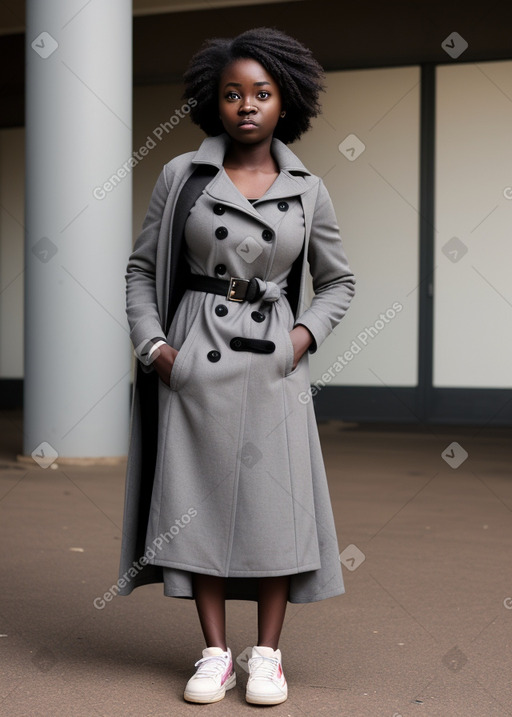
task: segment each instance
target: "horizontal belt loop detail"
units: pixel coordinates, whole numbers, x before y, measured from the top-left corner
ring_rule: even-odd
[[[234,337],[230,342],[231,349],[235,351],[247,351],[257,353],[269,354],[275,352],[275,346],[274,342],[268,340],[239,337]]]

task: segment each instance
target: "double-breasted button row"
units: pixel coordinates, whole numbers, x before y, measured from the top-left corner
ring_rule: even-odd
[[[215,235],[217,239],[221,240],[225,239],[228,235],[228,231],[226,227],[220,225],[215,231]],[[274,237],[274,232],[268,229],[262,230],[262,237],[264,241],[270,242]]]
[[[220,226],[215,229],[215,235],[217,239],[224,240],[229,234],[227,227],[223,226]],[[261,235],[264,241],[269,242],[273,240],[274,236],[274,232],[269,229],[264,229]],[[218,216],[222,216],[226,211],[226,207],[218,202],[213,208],[213,212]],[[283,212],[286,212],[289,208],[289,203],[281,199],[277,204],[278,209]]]
[[[214,205],[213,211],[216,215],[220,216],[224,214],[226,210],[225,206],[219,203]],[[289,209],[289,205],[285,200],[280,200],[277,205],[279,210],[283,212],[287,211]]]
[[[216,315],[222,317],[228,314],[228,308],[223,304],[218,304],[215,308]],[[264,314],[258,311],[253,311],[251,314],[252,319],[256,322],[259,323],[263,322],[266,318]]]
[[[228,307],[223,304],[218,304],[215,308],[216,315],[222,317],[228,314]],[[258,311],[254,311],[251,313],[251,317],[255,322],[260,323],[264,321],[266,317],[262,312]]]

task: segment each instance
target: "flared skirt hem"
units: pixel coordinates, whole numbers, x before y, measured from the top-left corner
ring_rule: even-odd
[[[345,594],[345,588],[342,580],[337,581],[328,588],[326,585],[318,590],[308,593],[300,589],[294,583],[295,579],[313,578],[315,571],[308,571],[310,576],[298,573],[290,575],[290,588],[288,596],[288,602],[298,604],[314,602]],[[193,599],[193,573],[185,571],[163,568],[163,582],[164,596],[187,599]],[[225,588],[225,599],[232,600],[258,601],[258,578],[253,577],[239,578],[227,577]]]
[[[273,577],[291,575],[309,572],[320,569],[321,565],[319,561],[304,566],[271,570],[230,570],[226,573],[218,570],[177,563],[173,561],[167,561],[151,559],[148,563],[164,568],[164,574],[166,568],[195,573],[215,576],[225,578],[250,578]]]

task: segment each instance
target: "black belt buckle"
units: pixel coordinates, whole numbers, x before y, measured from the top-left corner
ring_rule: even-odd
[[[245,299],[249,285],[249,280],[241,278],[232,277],[229,282],[228,292],[226,298],[231,301],[239,302],[243,302]]]

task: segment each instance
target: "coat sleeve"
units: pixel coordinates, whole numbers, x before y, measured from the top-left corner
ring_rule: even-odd
[[[134,245],[133,250],[129,258],[125,276],[126,282],[126,310],[130,333],[130,337],[143,368],[146,372],[152,370],[152,366],[146,366],[144,358],[152,347],[152,340],[159,337],[166,340],[157,304],[156,281],[156,264],[157,250],[164,209],[169,195],[169,183],[167,175],[167,166],[165,166],[159,176],[155,185],[141,231]]]
[[[324,183],[321,179],[313,217],[308,248],[308,261],[313,282],[314,296],[310,306],[295,320],[295,325],[300,324],[306,326],[313,336],[315,340],[309,349],[312,354],[334,329],[345,314],[355,293],[355,279],[348,263],[341,239],[337,220],[332,202]]]

